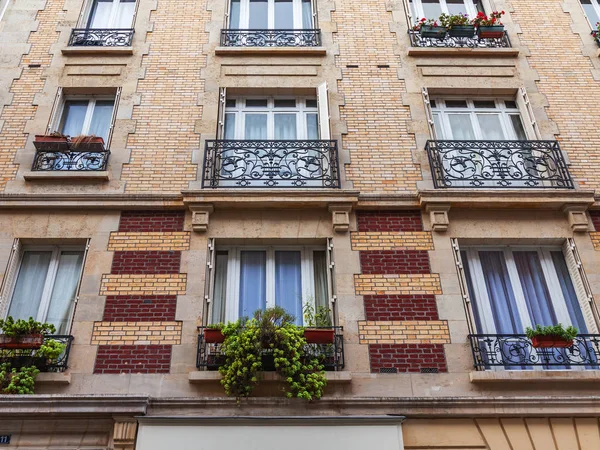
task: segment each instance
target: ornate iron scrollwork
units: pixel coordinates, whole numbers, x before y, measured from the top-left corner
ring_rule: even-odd
[[[132,42],[132,38],[134,33],[134,29],[73,29],[67,46],[83,46],[88,47],[92,46],[107,47],[124,47],[131,46]]]
[[[108,151],[49,151],[38,151],[35,156],[32,169],[34,171],[102,171],[106,169],[110,152]]]
[[[221,33],[221,46],[232,47],[316,47],[321,45],[320,29],[315,29],[291,30],[287,29],[283,30],[250,30],[224,29]]]
[[[472,37],[454,37],[446,34],[444,38],[440,39],[436,37],[425,37],[420,35],[419,31],[409,30],[409,35],[412,47],[439,48],[511,48],[511,43],[507,33],[504,33],[503,38],[480,38],[474,34]]]

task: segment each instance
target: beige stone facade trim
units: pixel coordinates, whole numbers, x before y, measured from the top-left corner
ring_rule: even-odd
[[[351,234],[352,244],[352,249],[356,251],[399,250],[418,250],[425,251],[434,250],[433,241],[432,236],[430,232],[355,232]]]
[[[140,232],[112,232],[109,239],[108,250],[111,251],[184,251],[190,249],[190,232],[150,232],[146,233]]]
[[[359,337],[360,344],[450,344],[450,335],[447,321],[358,321]]]
[[[100,290],[100,295],[184,295],[186,291],[187,274],[149,274],[141,275],[119,274],[105,274],[102,278]]]
[[[442,293],[439,275],[434,274],[355,274],[355,289],[357,295],[405,294],[428,294],[441,295]]]
[[[94,345],[179,345],[181,342],[182,326],[182,322],[170,321],[168,322],[95,322],[92,333],[91,344]]]

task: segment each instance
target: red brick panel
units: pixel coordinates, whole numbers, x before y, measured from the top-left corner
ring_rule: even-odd
[[[428,370],[435,369],[439,372],[447,372],[447,367],[445,357],[443,344],[371,344],[369,347],[369,352],[371,372],[380,373],[381,369],[395,369],[400,373],[416,373],[427,372]]]
[[[181,211],[122,211],[118,232],[166,232],[183,231],[185,212]]]
[[[593,210],[595,211],[590,211],[590,215],[596,231],[600,231],[600,211]]]
[[[388,250],[384,251],[360,251],[361,270],[362,274],[430,274],[430,268],[429,257],[427,251],[409,250]]]
[[[132,296],[107,296],[105,305],[103,321],[116,322],[137,322],[160,321],[174,321],[175,319],[177,296],[156,296],[152,297]]]
[[[357,211],[358,232],[390,232],[413,231],[423,231],[423,226],[421,216],[421,212],[417,210],[410,211]]]
[[[401,321],[424,320],[439,320],[436,300],[434,295],[365,295],[364,297],[366,320],[373,321]]]
[[[99,346],[94,369],[94,373],[99,374],[109,374],[132,373],[148,374],[169,373],[172,347],[171,345],[129,345],[103,346]]]
[[[178,274],[180,270],[181,251],[118,251],[114,253],[111,274]]]

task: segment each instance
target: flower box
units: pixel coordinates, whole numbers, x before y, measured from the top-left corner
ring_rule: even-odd
[[[41,347],[44,341],[44,336],[41,334],[34,334],[30,335],[10,336],[0,335],[0,349],[37,349]]]
[[[431,38],[444,39],[447,32],[447,28],[438,26],[438,27],[430,25],[421,25],[420,30],[420,36],[424,38]]]
[[[308,328],[304,330],[304,336],[308,344],[333,344],[335,337],[335,332],[333,328],[321,329]]]
[[[504,37],[505,29],[504,25],[495,25],[493,26],[479,26],[477,30],[477,35],[479,39],[498,39]]]
[[[71,139],[71,149],[79,151],[104,151],[105,149],[104,141],[102,137],[92,136],[79,136]]]
[[[206,343],[223,343],[225,338],[220,329],[213,329],[208,328],[204,329],[204,339]]]
[[[448,29],[448,34],[452,37],[473,38],[475,34],[475,27],[472,25],[459,25],[461,26],[456,25]]]
[[[33,142],[36,149],[40,151],[68,151],[69,145],[68,138],[64,136],[38,135],[36,135]]]
[[[566,340],[559,336],[553,335],[539,335],[531,338],[532,346],[535,348],[570,348],[573,344],[573,340]]]

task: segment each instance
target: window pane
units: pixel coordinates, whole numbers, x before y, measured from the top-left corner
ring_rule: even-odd
[[[313,20],[312,5],[311,0],[302,0],[302,25],[303,29],[310,29],[314,28],[313,24]]]
[[[527,140],[527,138],[521,119],[520,115],[516,114],[513,114],[509,116],[510,118],[514,133],[514,138],[518,140]]]
[[[274,102],[274,107],[279,108],[295,108],[296,106],[296,100],[294,99],[275,99]]]
[[[120,0],[119,9],[118,7],[117,15],[113,28],[131,28],[136,5],[135,0]]]
[[[274,114],[274,122],[275,132],[274,139],[281,140],[293,140],[297,139],[296,114]]]
[[[437,19],[441,15],[442,11],[439,0],[422,0],[422,5],[425,17],[429,19]]]
[[[306,115],[307,129],[306,139],[311,140],[319,140],[318,118],[317,114],[310,113]]]
[[[93,111],[91,125],[90,123],[90,128],[87,134],[103,137],[105,144],[108,144],[108,136],[114,107],[114,103],[112,100],[104,101],[97,101]]]
[[[226,297],[227,275],[228,251],[217,251],[215,258],[215,271],[214,290],[212,304],[212,310],[211,323],[225,323]]]
[[[262,140],[267,139],[267,114],[245,114],[245,134],[244,139],[253,139]]]
[[[292,0],[275,0],[275,29],[294,29],[293,14],[293,5]]]
[[[314,275],[314,280],[315,304],[316,308],[321,307],[328,308],[329,304],[327,290],[328,292],[327,274],[326,251],[313,251],[313,261],[314,265],[313,269]]]
[[[247,99],[246,102],[246,107],[257,107],[266,108],[268,105],[268,100],[266,99]]]
[[[28,319],[30,316],[39,321],[38,312],[47,275],[52,255],[52,251],[26,251],[23,256],[8,314],[16,319]]]
[[[593,0],[580,0],[584,10],[589,22],[592,27],[592,28],[596,28],[596,23],[600,22],[600,18],[596,12],[596,11],[592,3]]]
[[[113,4],[113,0],[95,0],[91,11],[89,23],[89,28],[110,28],[110,18],[112,10]]]
[[[449,114],[448,117],[451,129],[452,137],[455,140],[474,140],[475,138],[470,115],[466,114]]]
[[[62,125],[60,128],[60,132],[73,137],[81,135],[89,101],[67,101],[65,103],[62,120]]]
[[[259,309],[264,309],[266,305],[266,252],[262,251],[241,251],[240,256],[240,281],[239,304],[239,317],[252,316],[254,312]]]
[[[481,131],[483,140],[505,140],[506,138],[502,129],[501,126],[500,116],[497,114],[477,114],[477,117]]]
[[[265,0],[250,0],[249,5],[249,29],[268,29],[268,2]]]
[[[224,132],[223,139],[235,139],[235,123],[236,115],[233,113],[226,113],[225,116],[224,128]]]
[[[63,251],[60,256],[59,265],[54,284],[47,316],[46,321],[55,325],[57,334],[68,334],[68,328],[74,305],[77,285],[81,274],[83,259],[83,251]]]
[[[517,109],[517,105],[515,101],[508,101],[508,100],[503,103],[505,103],[505,107],[509,109]]]
[[[301,251],[275,251],[275,304],[284,308],[287,312],[295,317],[295,324],[302,325],[302,289],[301,266]]]
[[[240,0],[231,0],[230,17],[230,22],[229,27],[232,29],[237,29],[241,28],[240,19]]]
[[[448,108],[467,108],[467,102],[464,100],[446,100],[444,105]]]
[[[433,114],[434,128],[436,132],[437,137],[441,139],[448,139],[445,135],[445,131],[441,123],[439,114]]]
[[[315,99],[306,99],[306,107],[309,108],[317,108],[317,100]]]
[[[446,0],[447,5],[449,14],[453,15],[454,14],[465,14],[468,12],[467,11],[464,0]]]
[[[496,108],[496,104],[494,100],[475,100],[473,103],[475,108],[483,108],[494,109]]]

